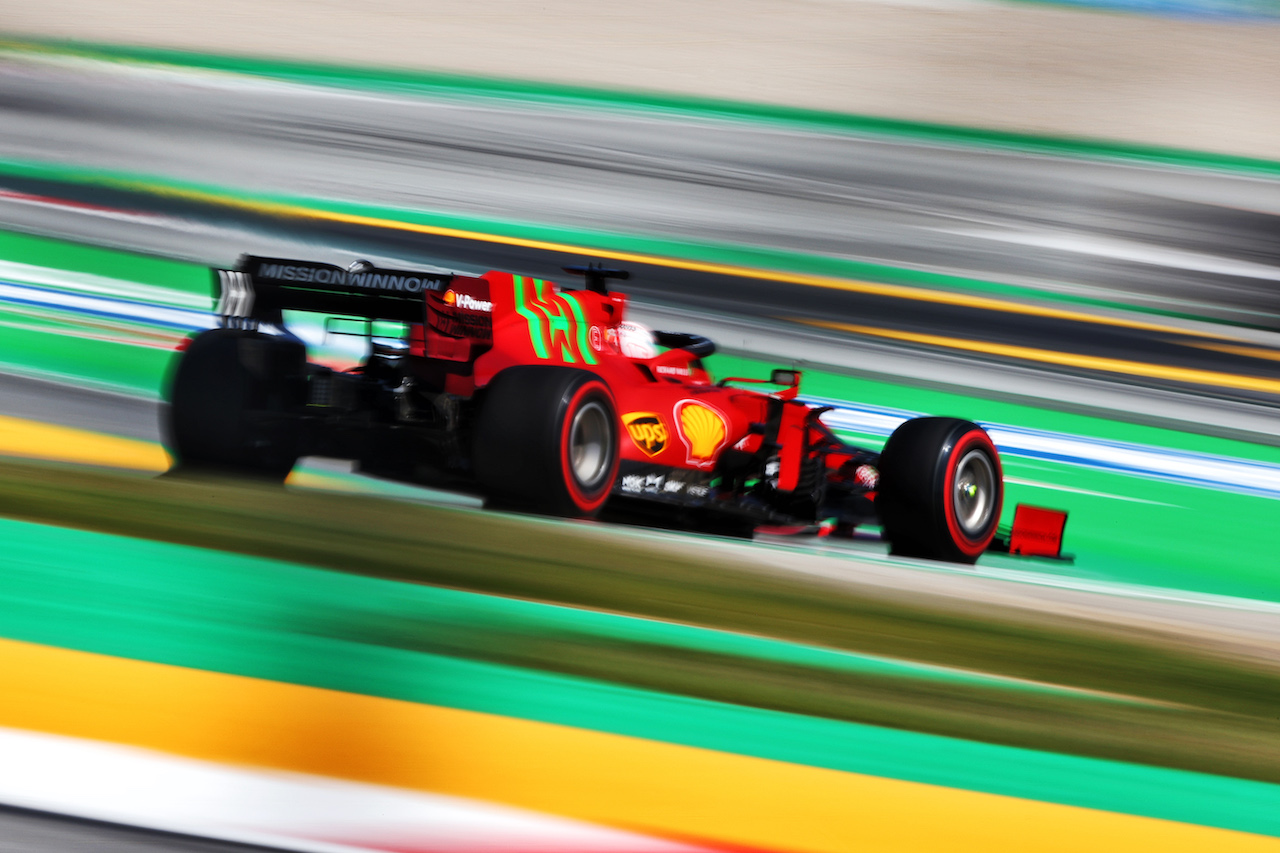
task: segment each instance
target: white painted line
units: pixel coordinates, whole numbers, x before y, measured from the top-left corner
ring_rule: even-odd
[[[1000,425],[985,425],[998,448],[1011,454],[1028,458],[1067,463],[1115,473],[1126,474],[1194,486],[1276,499],[1280,499],[1280,466],[1261,462],[1115,441]]]
[[[1126,502],[1168,507],[1176,507],[1177,505],[1168,503],[1091,490],[1071,487],[1050,483],[1006,476],[1003,481],[1007,484],[1015,484],[1054,491],[1098,497]]]
[[[139,302],[130,302],[115,298],[77,293],[4,281],[0,281],[0,301],[75,312],[90,315],[153,323],[188,330],[207,328],[213,325],[213,315],[207,311],[196,311]]]
[[[534,850],[570,853],[705,853],[706,849],[626,831],[480,801],[306,775],[222,765],[132,747],[23,730],[0,728],[0,802],[14,806],[197,836],[270,846],[303,853],[344,853],[412,850],[416,853],[499,853]]]
[[[102,297],[195,310],[206,309],[211,303],[211,293],[191,293],[170,287],[158,287],[153,284],[142,284],[126,279],[60,269],[0,259],[0,279],[7,279],[14,283],[34,284],[41,287],[61,288]]]
[[[1066,232],[1025,232],[1001,230],[949,229],[935,229],[949,234],[1099,257],[1206,273],[1259,279],[1280,282],[1280,267],[1202,253],[1127,240]]]
[[[84,294],[177,308],[197,310],[209,308],[212,294],[195,294],[168,287],[141,284],[130,280],[115,278],[89,273],[45,267],[0,259],[0,278],[15,283],[76,291]]]
[[[1001,453],[1011,456],[1069,464],[1115,473],[1280,500],[1280,465],[1258,461],[999,424],[983,423]],[[887,437],[900,423],[921,413],[825,398],[805,397],[807,403],[834,406],[833,410],[821,418],[833,430]]]

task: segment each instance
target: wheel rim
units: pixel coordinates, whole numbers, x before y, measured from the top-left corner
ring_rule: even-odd
[[[575,479],[585,489],[589,491],[598,486],[607,477],[611,461],[611,423],[609,414],[600,402],[591,401],[584,405],[575,412],[571,425],[569,443],[570,466]]]
[[[995,498],[996,478],[993,463],[987,454],[979,449],[973,449],[963,456],[956,469],[952,498],[956,521],[963,532],[972,538],[977,538],[985,533],[993,514]]]

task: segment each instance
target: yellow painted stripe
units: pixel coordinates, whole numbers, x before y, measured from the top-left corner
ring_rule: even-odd
[[[1280,361],[1280,350],[1267,348],[1205,342],[1188,342],[1189,344],[1198,348],[1265,360]]]
[[[602,249],[552,241],[507,236],[472,230],[429,225],[355,214],[349,214],[282,203],[235,199],[203,191],[178,189],[137,182],[120,182],[127,186],[155,194],[168,195],[278,216],[304,218],[548,251],[593,256],[597,258],[750,279],[771,281],[901,299],[1087,323],[1200,337],[1225,338],[1223,336],[1144,321],[1034,305],[969,294],[808,274],[765,270],[728,264],[702,262],[637,253]]]
[[[68,427],[58,426],[0,415],[0,454],[158,472],[168,470],[170,458],[159,445],[150,442],[107,435]]]
[[[160,444],[0,415],[0,456],[14,456],[152,472],[166,472],[172,463],[169,455]],[[285,481],[290,485],[316,489],[373,492],[377,490],[318,472],[311,472],[295,468]]]
[[[796,322],[818,327],[889,339],[1002,356],[1072,367],[1204,385],[1280,394],[1280,380],[1212,371],[1178,367],[1048,350],[845,323],[796,318]]]
[[[837,853],[856,850],[985,853],[995,850],[1041,851],[1132,850],[1248,852],[1280,850],[1280,839],[1263,836],[834,771],[548,724],[0,640],[0,672],[5,673],[0,725],[121,743],[207,760],[317,774],[498,802],[673,838],[711,840],[768,850]]]

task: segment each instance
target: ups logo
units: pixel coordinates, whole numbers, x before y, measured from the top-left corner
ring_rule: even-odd
[[[657,414],[640,412],[623,416],[623,421],[634,444],[649,456],[656,456],[666,447],[669,436],[667,427]]]

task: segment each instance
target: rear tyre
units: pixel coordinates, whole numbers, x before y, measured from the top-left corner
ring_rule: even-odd
[[[985,431],[973,423],[959,419],[930,417],[911,420],[901,425],[889,438],[880,458],[880,488],[875,501],[892,554],[972,564],[986,550],[995,535],[1003,500],[1002,471],[997,450]]]
[[[209,471],[252,476],[282,482],[296,462],[300,446],[300,416],[306,401],[306,350],[299,340],[237,329],[212,329],[198,335],[181,356],[174,370],[169,393],[169,404],[162,413],[162,425],[167,447],[180,471]]]
[[[486,388],[479,414],[473,452],[476,478],[492,506],[512,507],[564,517],[592,517],[598,514],[612,491],[619,466],[619,428],[615,404],[608,386],[592,372],[566,367],[520,366],[501,371]]]

